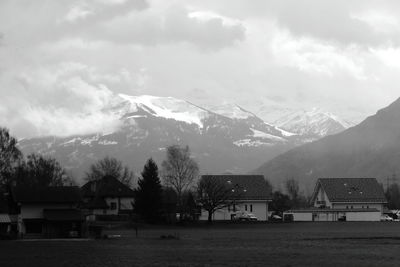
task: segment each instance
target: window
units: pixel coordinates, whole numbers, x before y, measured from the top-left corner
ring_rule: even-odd
[[[231,210],[230,205],[228,205],[228,212],[232,211]]]
[[[350,207],[346,206],[346,210],[347,209]]]
[[[247,203],[245,206],[245,211],[247,211]]]
[[[353,209],[353,206],[351,206],[351,209]]]
[[[116,210],[117,208],[116,202],[111,202],[110,205],[110,209],[112,210]]]
[[[250,208],[250,212],[253,212],[253,208],[251,203]]]

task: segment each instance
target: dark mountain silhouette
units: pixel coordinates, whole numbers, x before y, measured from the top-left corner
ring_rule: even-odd
[[[317,141],[300,146],[278,156],[264,164],[253,172],[259,174],[265,175],[275,186],[282,187],[283,182],[287,179],[293,178],[297,179],[309,193],[317,178],[322,177],[375,177],[381,182],[385,182],[387,177],[391,177],[395,172],[400,173],[400,98],[389,106],[379,111],[374,115],[369,117],[358,125],[348,129],[338,134],[325,137]]]

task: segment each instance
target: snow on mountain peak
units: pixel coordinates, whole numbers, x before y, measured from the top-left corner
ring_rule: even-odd
[[[246,119],[251,117],[255,117],[256,116],[252,113],[235,104],[222,104],[222,105],[211,107],[210,110],[220,115],[233,119]]]
[[[123,94],[119,94],[119,97],[126,101],[130,103],[132,107],[137,109],[141,108],[145,110],[155,116],[185,122],[191,124],[195,124],[202,128],[203,124],[202,120],[208,116],[208,112],[205,110],[190,103],[189,102],[171,97],[160,97],[147,95],[135,96],[131,96]]]
[[[342,120],[338,117],[328,112],[326,112],[319,108],[313,108],[309,110],[303,110],[291,112],[283,116],[274,122],[279,127],[292,132],[295,132],[301,135],[305,135],[314,134],[319,136],[323,136],[339,132],[351,126],[351,124]]]

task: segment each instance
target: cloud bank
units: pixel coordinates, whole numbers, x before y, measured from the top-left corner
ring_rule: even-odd
[[[273,0],[217,0],[90,0],[58,1],[42,0],[31,2],[19,0],[5,0],[0,2],[0,115],[0,124],[10,128],[19,137],[29,137],[41,135],[69,135],[109,131],[119,126],[116,119],[103,111],[114,94],[150,94],[183,98],[202,105],[213,105],[223,102],[234,102],[251,110],[255,107],[279,107],[302,108],[318,107],[339,115],[344,119],[357,122],[398,98],[400,50],[400,4],[396,1],[365,1]]]

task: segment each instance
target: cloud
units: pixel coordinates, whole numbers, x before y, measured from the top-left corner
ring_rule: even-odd
[[[100,24],[93,25],[88,29],[79,29],[79,35],[83,38],[88,38],[96,40],[106,40],[110,42],[127,44],[152,45],[158,45],[178,43],[187,43],[206,50],[217,50],[222,48],[231,46],[237,41],[242,41],[245,37],[245,28],[238,22],[232,24],[226,24],[224,19],[219,17],[205,18],[201,18],[191,15],[190,11],[180,6],[172,6],[161,12],[158,10],[149,10],[138,13],[131,13],[125,16],[121,16]]]
[[[94,13],[91,9],[90,11],[86,5],[81,6],[77,5],[72,7],[65,16],[65,21],[70,22],[75,22],[78,20],[86,18],[86,17],[94,14]]]
[[[260,105],[299,108],[318,106],[334,113],[339,112],[345,117],[357,112],[363,116],[369,115],[398,97],[399,28],[400,4],[396,1],[340,0],[333,2],[314,0],[251,0],[170,0],[63,0],[57,1],[39,0],[32,4],[22,0],[0,0],[0,32],[6,37],[0,49],[0,124],[11,127],[20,137],[44,134],[68,134],[106,131],[108,127],[119,127],[112,124],[113,118],[101,111],[107,104],[107,99],[116,93],[135,94],[149,94],[182,98],[203,106],[232,102],[251,108]],[[73,120],[79,123],[75,128]]]
[[[77,134],[85,134],[101,132],[107,132],[115,130],[120,126],[119,117],[107,111],[115,97],[115,93],[107,87],[106,83],[120,83],[132,76],[126,69],[113,74],[102,74],[95,69],[81,63],[73,62],[66,62],[60,64],[33,69],[28,68],[17,76],[10,74],[3,75],[0,80],[1,87],[9,90],[1,89],[3,95],[7,97],[0,99],[0,114],[5,115],[0,118],[0,124],[9,126],[19,136],[27,137],[39,135],[50,135],[67,136]],[[27,126],[22,129],[21,123]]]
[[[290,35],[290,33],[284,31],[276,37],[271,45],[278,64],[285,64],[296,68],[302,71],[314,74],[322,74],[332,76],[339,74],[347,74],[361,80],[367,79],[364,70],[363,62],[359,60],[360,56],[358,49],[356,46],[342,48],[307,37],[296,38]]]

